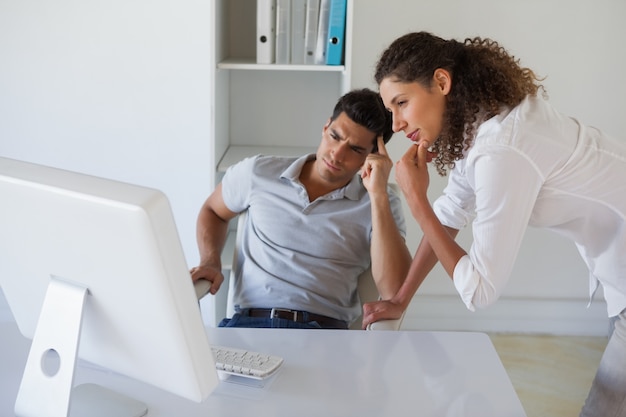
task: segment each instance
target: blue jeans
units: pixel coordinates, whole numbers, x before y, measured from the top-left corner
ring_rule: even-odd
[[[245,316],[238,313],[235,313],[232,318],[225,318],[219,323],[218,327],[235,327],[258,328],[290,328],[313,329],[318,329],[323,328],[315,321],[305,323],[279,318],[266,318]]]
[[[579,417],[626,417],[626,309],[617,316],[611,318],[609,340],[593,382],[591,389]]]

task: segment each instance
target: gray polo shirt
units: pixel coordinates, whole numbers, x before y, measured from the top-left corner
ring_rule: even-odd
[[[298,158],[259,156],[248,158],[229,168],[222,181],[223,198],[227,207],[234,212],[248,211],[247,223],[243,231],[238,273],[235,279],[234,305],[238,308],[285,308],[308,311],[351,322],[360,315],[360,302],[356,289],[358,275],[370,265],[370,245],[372,226],[369,195],[357,174],[348,185],[310,202],[305,189],[298,179],[305,162],[315,158],[315,153]],[[403,237],[406,233],[400,198],[389,189],[392,212]]]

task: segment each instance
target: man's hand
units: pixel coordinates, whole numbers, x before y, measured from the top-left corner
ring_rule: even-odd
[[[194,267],[190,269],[191,276],[194,283],[200,279],[204,279],[210,282],[211,284],[209,291],[214,296],[221,286],[224,281],[224,277],[220,269],[212,266],[201,266]]]
[[[404,310],[402,306],[389,301],[377,301],[375,302],[365,303],[363,306],[363,314],[362,329],[365,330],[369,324],[382,320],[389,319],[401,319]]]
[[[377,141],[378,151],[374,153],[370,153],[363,165],[361,172],[361,176],[363,184],[369,193],[386,192],[389,175],[393,166],[393,162],[387,152],[382,136],[378,136]]]

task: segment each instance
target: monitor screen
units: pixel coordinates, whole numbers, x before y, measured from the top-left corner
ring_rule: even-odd
[[[218,379],[197,300],[168,200],[162,192],[149,188],[6,158],[0,159],[0,284],[21,333],[33,341],[16,402],[16,415],[42,415],[38,408],[67,408],[71,394],[72,407],[78,399],[77,389],[71,393],[76,357],[155,386],[196,402],[202,402],[217,385]]]

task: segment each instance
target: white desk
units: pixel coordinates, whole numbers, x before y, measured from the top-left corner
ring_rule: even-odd
[[[329,416],[512,417],[526,417],[523,408],[488,336],[480,333],[445,332],[408,332],[268,329],[208,329],[208,334],[212,343],[237,347],[246,347],[279,355],[285,360],[280,372],[262,388],[222,382],[202,404],[193,403],[131,379],[83,366],[77,370],[76,383],[94,382],[128,394],[148,404],[148,417],[234,416],[238,417],[289,416]],[[15,323],[0,323],[0,416],[12,416],[14,403],[30,343],[19,333]]]

